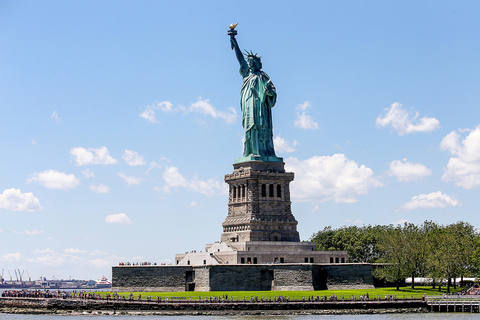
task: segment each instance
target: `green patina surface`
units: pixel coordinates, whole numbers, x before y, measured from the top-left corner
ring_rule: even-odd
[[[242,114],[242,124],[245,131],[243,157],[235,160],[235,163],[254,161],[283,162],[283,159],[276,157],[273,142],[273,128],[272,113],[271,109],[275,106],[277,95],[275,87],[266,73],[261,70],[262,66],[261,59],[258,55],[251,52],[246,54],[246,60],[242,53],[235,38],[236,32],[229,31],[231,46],[235,53],[240,66],[240,73],[243,79],[240,102]]]

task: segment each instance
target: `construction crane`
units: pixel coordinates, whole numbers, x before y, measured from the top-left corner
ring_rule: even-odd
[[[12,277],[9,270],[7,270],[7,271],[9,275],[10,281],[12,281]]]
[[[29,280],[27,281],[31,281],[31,278],[28,272],[28,270],[24,270],[28,273],[27,274]]]
[[[19,280],[16,269],[14,269],[16,279],[17,283]]]
[[[2,274],[0,279],[1,281],[2,284],[4,281],[3,274],[4,276],[4,269],[2,269]]]
[[[18,274],[20,282],[22,282],[22,279],[23,273],[20,272],[20,269],[18,269]]]

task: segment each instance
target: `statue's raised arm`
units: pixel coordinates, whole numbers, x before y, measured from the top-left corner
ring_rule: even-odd
[[[230,37],[231,49],[235,51],[235,54],[240,65],[241,66],[245,64],[247,64],[243,54],[242,53],[240,48],[235,37],[236,34],[237,36],[237,30],[236,32],[235,28],[238,24],[232,24],[230,25],[230,29],[227,34],[231,36]]]

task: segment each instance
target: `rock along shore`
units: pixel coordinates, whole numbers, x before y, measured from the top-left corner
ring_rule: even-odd
[[[163,302],[131,301],[74,299],[48,298],[2,298],[0,300],[0,313],[45,314],[126,314],[136,315],[140,314],[163,315],[278,315],[293,314],[297,315],[334,314],[370,314],[393,313],[410,313],[427,312],[427,305],[425,301],[419,300],[385,301],[347,301],[325,302],[304,302],[300,301],[286,302],[220,302],[216,303],[204,302],[191,302],[187,301],[177,302]]]

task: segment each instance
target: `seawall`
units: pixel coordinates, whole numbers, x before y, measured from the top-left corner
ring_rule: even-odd
[[[278,315],[285,314],[356,314],[414,312],[427,312],[427,302],[420,300],[380,301],[340,301],[332,302],[328,301],[310,302],[295,301],[285,302],[240,302],[236,301],[222,302],[193,302],[188,301],[162,302],[102,300],[42,298],[0,298],[0,312],[5,313],[48,314],[123,314],[140,313],[172,315],[221,315],[262,314]]]

